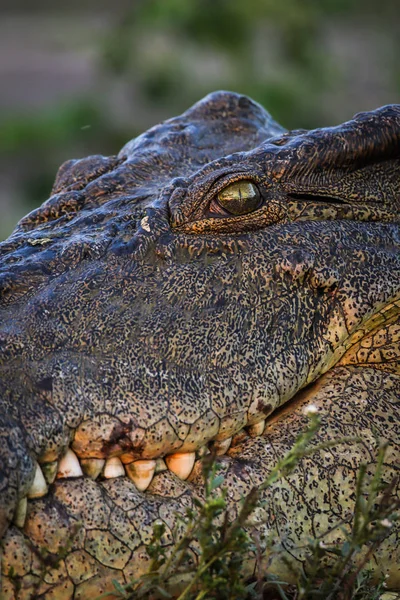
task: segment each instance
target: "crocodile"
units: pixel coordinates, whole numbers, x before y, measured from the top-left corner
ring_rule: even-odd
[[[329,530],[328,543],[341,538],[336,523],[345,521],[354,508],[357,471],[361,463],[373,474],[377,443],[388,442],[383,477],[389,482],[399,471],[400,331],[400,104],[362,113],[340,126],[286,132],[261,105],[240,94],[215,91],[183,113],[156,126],[126,144],[116,157],[93,156],[61,165],[50,198],[19,222],[13,234],[0,245],[0,533],[2,540],[2,593],[4,598],[93,598],[146,572],[150,561],[147,551],[155,523],[164,523],[164,546],[171,546],[179,532],[175,521],[202,493],[201,456],[213,449],[224,477],[230,516],[237,514],[243,497],[262,482],[308,424],[307,412],[318,411],[322,421],[314,444],[346,436],[361,438],[359,443],[333,445],[304,456],[292,473],[264,491],[262,517],[254,517],[261,550],[272,535],[280,539],[286,558],[270,560],[269,571],[290,579],[288,564],[303,565],[305,540]],[[389,588],[400,589],[400,533],[393,525],[381,550],[373,555],[371,564],[377,576],[385,575]],[[44,573],[39,559],[45,554],[48,567]],[[194,562],[199,548],[192,548]]]

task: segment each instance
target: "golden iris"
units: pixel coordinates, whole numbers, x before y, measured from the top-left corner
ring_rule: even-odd
[[[233,215],[237,216],[250,213],[256,210],[260,205],[261,200],[260,193],[255,184],[247,180],[242,180],[230,184],[218,193],[218,201],[221,207]]]

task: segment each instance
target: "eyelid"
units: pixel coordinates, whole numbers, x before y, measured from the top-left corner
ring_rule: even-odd
[[[244,172],[237,173],[231,173],[225,174],[215,181],[208,191],[206,196],[212,197],[216,197],[222,190],[226,188],[230,185],[234,183],[238,183],[241,181],[245,181],[250,182],[256,185],[261,183],[262,177]]]

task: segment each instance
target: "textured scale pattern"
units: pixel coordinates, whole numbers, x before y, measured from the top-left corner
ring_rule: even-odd
[[[257,103],[234,93],[218,92],[206,97],[179,117],[168,120],[128,143],[116,158],[97,156],[66,162],[59,170],[50,199],[20,221],[11,237],[0,245],[0,531],[2,542],[2,596],[7,600],[23,598],[87,599],[113,589],[112,579],[124,583],[146,571],[149,561],[146,551],[155,521],[166,524],[165,545],[172,545],[177,514],[203,493],[199,460],[185,482],[164,467],[157,470],[147,490],[141,492],[127,476],[54,478],[62,456],[71,448],[82,464],[102,465],[110,458],[119,457],[124,465],[200,451],[209,444],[228,443],[221,460],[232,514],[238,509],[241,497],[263,481],[274,464],[288,450],[307,423],[303,408],[312,402],[324,417],[316,444],[335,437],[361,436],[362,443],[321,450],[302,460],[294,474],[265,492],[266,508],[254,517],[262,545],[269,534],[279,535],[295,567],[304,559],[301,547],[309,536],[320,534],[352,511],[357,468],[364,461],[371,474],[376,454],[376,435],[390,442],[384,473],[388,480],[399,470],[400,333],[400,105],[360,114],[338,127],[288,133]],[[219,191],[239,180],[254,182],[263,201],[255,210],[237,217],[215,208]],[[372,563],[377,573],[387,573],[389,586],[400,589],[400,544],[396,528]],[[47,493],[28,501],[26,519],[19,525],[14,521],[18,503],[30,493],[37,462],[49,479]],[[281,577],[291,577],[283,560],[270,568]],[[252,438],[251,427],[267,421],[263,433]],[[199,548],[192,548],[194,562]],[[332,539],[342,534],[335,528]]]

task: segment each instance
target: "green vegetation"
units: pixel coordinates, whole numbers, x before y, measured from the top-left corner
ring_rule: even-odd
[[[292,472],[302,457],[343,442],[356,443],[356,439],[336,440],[316,446],[310,445],[320,425],[319,415],[311,414],[309,427],[297,440],[292,449],[272,470],[262,486],[253,489],[243,501],[238,515],[230,521],[227,511],[227,492],[215,458],[209,455],[203,459],[205,490],[204,500],[195,499],[195,508],[187,509],[185,517],[179,516],[179,529],[184,528],[184,534],[171,550],[163,544],[164,525],[155,525],[153,539],[148,551],[151,561],[148,572],[137,580],[125,586],[115,581],[115,591],[104,594],[101,598],[112,596],[128,600],[147,600],[176,597],[180,600],[198,600],[214,598],[218,600],[278,600],[378,600],[386,587],[383,579],[377,586],[371,583],[371,573],[367,567],[369,559],[387,536],[398,517],[399,503],[393,500],[393,490],[397,482],[382,482],[382,475],[386,446],[378,447],[375,475],[367,481],[365,466],[361,466],[358,476],[354,514],[317,538],[309,540],[304,568],[293,571],[297,584],[289,585],[269,574],[265,567],[278,554],[282,560],[287,561],[283,540],[266,539],[267,549],[262,558],[255,530],[251,523],[251,516],[265,505],[260,498],[261,492]],[[341,543],[325,543],[324,540],[333,529],[340,529],[343,535]],[[250,554],[254,559],[256,577],[246,580],[246,559]],[[191,547],[194,543],[200,550],[198,561],[194,561]],[[171,589],[178,589],[177,596],[170,593]],[[289,570],[294,568],[287,562]]]

